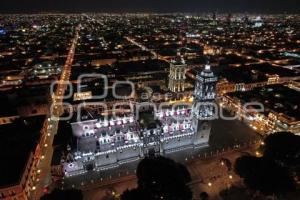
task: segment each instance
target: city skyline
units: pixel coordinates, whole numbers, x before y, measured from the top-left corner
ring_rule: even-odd
[[[300,193],[300,14],[288,14],[299,11],[297,1],[219,0],[173,0],[72,0],[12,0],[1,3],[0,14],[0,159],[0,200],[56,200],[61,199],[84,200],[184,200],[275,199],[298,200]]]
[[[6,0],[1,3],[0,13],[28,13],[51,12],[126,12],[155,12],[159,13],[168,12],[190,12],[194,13],[211,12],[215,11],[220,13],[229,12],[237,13],[241,12],[258,13],[299,13],[300,11],[298,5],[300,0],[274,0],[276,1],[266,0],[261,1],[259,0],[216,0],[212,1],[206,0],[199,1],[195,0],[184,0],[166,1],[154,0],[150,1],[144,0],[87,0],[67,0],[63,1],[53,0],[46,0],[42,1],[34,0],[14,0],[8,1]]]

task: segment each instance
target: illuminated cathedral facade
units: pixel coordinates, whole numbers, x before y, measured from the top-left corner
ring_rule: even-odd
[[[74,135],[77,137],[77,149],[70,151],[69,160],[64,162],[63,165],[65,176],[72,176],[84,173],[90,170],[100,171],[112,168],[130,162],[136,161],[148,155],[162,155],[167,156],[169,154],[188,149],[195,150],[209,146],[209,139],[211,131],[211,122],[214,118],[214,103],[216,96],[216,86],[217,78],[211,70],[209,65],[206,65],[204,70],[197,74],[193,102],[192,106],[186,107],[181,107],[174,109],[166,109],[156,110],[153,114],[156,122],[149,127],[145,127],[140,126],[139,121],[134,114],[128,116],[118,117],[110,120],[104,119],[98,119],[76,122],[71,124]]]
[[[169,78],[168,89],[173,92],[183,92],[185,89],[185,81],[186,77],[185,74],[187,69],[187,65],[184,60],[185,59],[177,59],[172,61],[171,60],[170,67]]]

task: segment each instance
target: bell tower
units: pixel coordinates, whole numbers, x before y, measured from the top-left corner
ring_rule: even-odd
[[[170,91],[175,92],[181,92],[185,91],[185,81],[186,77],[185,74],[187,69],[187,65],[184,59],[180,54],[178,50],[176,59],[171,61],[170,65],[169,80],[168,87]]]
[[[210,65],[206,64],[204,70],[197,74],[194,95],[194,99],[192,108],[193,120],[193,127],[195,132],[194,139],[194,143],[195,147],[208,146],[209,138],[211,130],[211,122],[215,117],[216,106],[215,102],[216,94],[216,88],[217,78],[211,70]]]

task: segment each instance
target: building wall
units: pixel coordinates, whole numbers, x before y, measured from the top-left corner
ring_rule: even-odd
[[[13,186],[5,188],[0,189],[0,199],[8,200],[12,199],[16,199],[15,198],[19,200],[24,199],[24,200],[28,198],[26,196],[20,185],[16,185],[14,186]]]
[[[193,136],[184,136],[186,137],[182,137],[174,138],[164,141],[162,146],[165,152],[165,150],[170,150],[185,146],[189,145],[193,145]]]
[[[194,136],[194,145],[199,146],[199,145],[208,144],[209,139],[211,131],[211,121],[202,121],[195,119],[194,120],[194,126],[195,126],[194,130],[198,130],[197,131]]]
[[[140,155],[140,147],[133,148],[131,147],[129,148],[124,149],[120,150],[117,150],[116,154],[117,158],[117,162],[118,161],[129,159],[136,157],[139,157]]]
[[[207,146],[209,138],[210,132],[210,126],[205,125],[201,125],[206,128],[198,132],[200,133],[195,135],[194,134],[182,136],[174,137],[170,137],[169,139],[162,142],[154,146],[147,147],[139,146],[135,148],[134,147],[130,147],[122,149],[123,150],[119,149],[113,152],[96,156],[94,162],[96,168],[102,168],[109,167],[114,165],[118,165],[123,162],[126,161],[130,162],[131,159],[144,157],[144,153],[147,154],[149,149],[155,148],[157,153],[163,154],[174,151],[179,151],[181,148],[189,146],[193,148],[194,147],[196,148],[200,146]],[[82,163],[81,161],[77,161],[79,167],[74,167],[72,171],[68,171],[68,175],[75,175],[80,173],[84,173],[84,165],[89,163]]]
[[[98,121],[96,120],[89,120],[91,121],[87,121],[83,124],[78,122],[74,123],[71,124],[73,134],[77,137],[82,137],[82,133],[83,134],[86,132],[84,131],[92,130],[94,128],[95,124]]]
[[[117,157],[117,153],[115,152],[113,153],[112,153],[100,155],[96,157],[96,161],[95,163],[96,167],[106,166],[107,165],[116,164],[118,160]]]
[[[63,164],[64,170],[66,176],[72,176],[80,174],[85,172],[83,163],[80,161],[76,161],[78,162],[69,163],[65,163]],[[72,167],[69,166],[72,165]]]
[[[19,116],[10,116],[8,117],[1,117],[0,120],[0,125],[9,124],[13,122],[15,120],[19,118]]]
[[[21,179],[20,182],[14,185],[6,187],[4,187],[0,189],[0,199],[9,200],[25,200],[30,199],[30,195],[32,190],[34,175],[34,171],[35,167],[33,154],[31,153],[28,159],[26,167],[24,171]]]
[[[171,63],[170,67],[169,78],[169,82],[168,87],[170,91],[175,92],[181,92],[185,90],[185,82],[186,76],[185,78],[186,69],[187,65],[184,64],[180,65],[175,65]]]

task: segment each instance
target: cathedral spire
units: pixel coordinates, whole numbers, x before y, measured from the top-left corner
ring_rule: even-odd
[[[212,71],[210,65],[206,64],[201,72],[197,74],[194,95],[194,99],[192,108],[193,122],[193,127],[195,131],[194,143],[196,146],[204,143],[209,141],[209,137],[211,128],[211,121],[215,116],[215,106],[214,102],[216,97],[216,88],[217,78]]]

